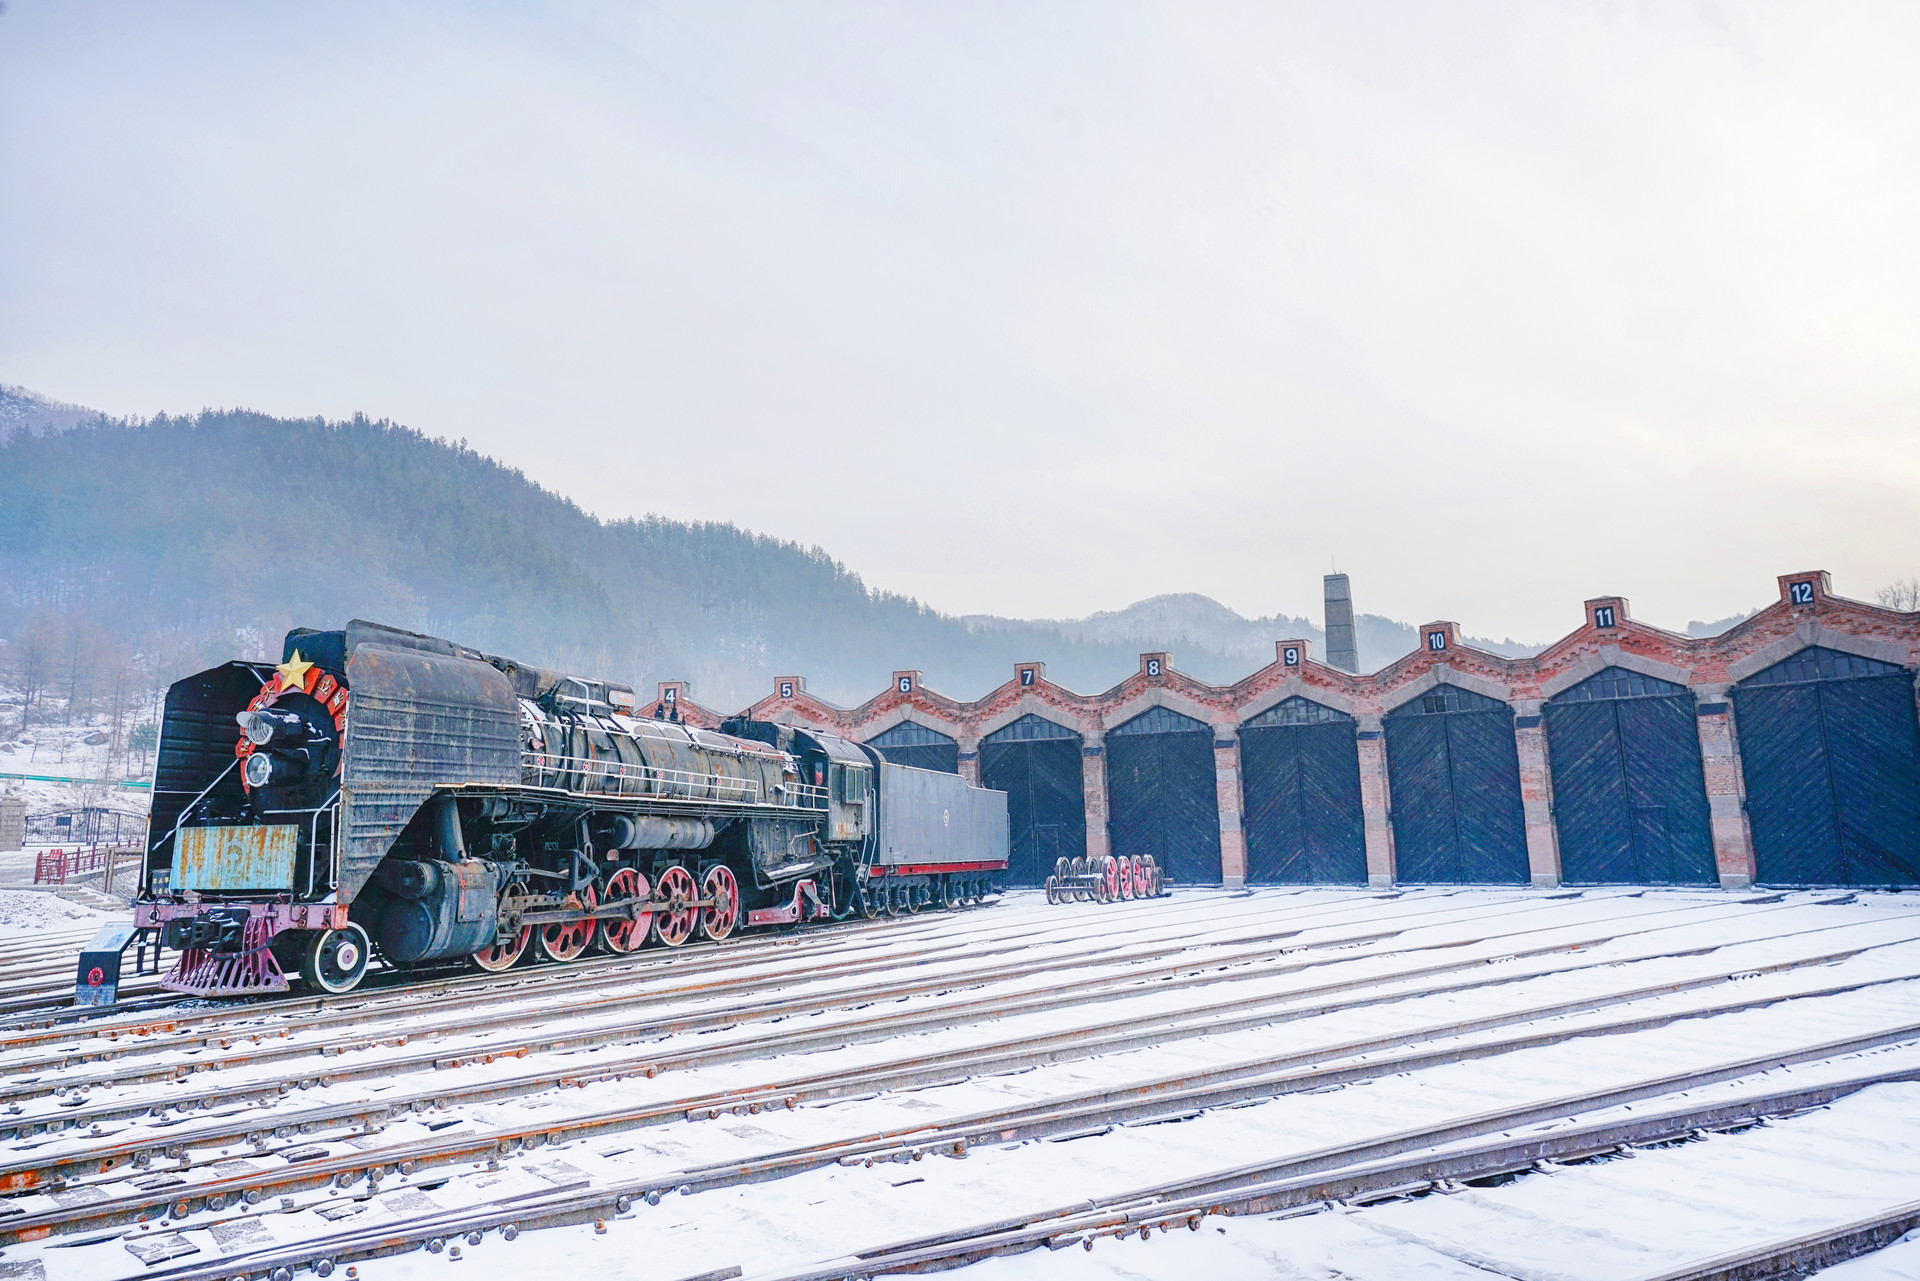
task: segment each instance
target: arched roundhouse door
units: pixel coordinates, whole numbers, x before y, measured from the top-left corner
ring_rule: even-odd
[[[1916,720],[1914,675],[1901,666],[1812,646],[1738,684],[1732,693],[1759,881],[1770,884],[1805,885],[1913,886],[1920,883],[1920,723]]]
[[[1709,884],[1717,880],[1693,697],[1687,687],[1612,666],[1549,700],[1543,710],[1553,778],[1554,809],[1564,879],[1570,883]]]
[[[1444,683],[1388,713],[1384,720],[1398,880],[1411,883],[1526,884],[1529,874],[1512,710],[1508,704]]]
[[[980,757],[983,786],[1008,794],[1010,851],[1006,882],[1012,885],[1040,885],[1059,857],[1085,854],[1085,809],[1080,736],[1071,730],[1030,713],[982,739]]]
[[[867,745],[881,751],[887,761],[899,765],[958,774],[958,747],[955,739],[925,726],[906,720],[867,741]]]
[[[1265,884],[1365,884],[1367,880],[1355,718],[1329,707],[1295,695],[1242,724],[1239,735],[1249,882]]]
[[[1107,732],[1106,742],[1110,842],[1114,855],[1153,857],[1169,882],[1218,885],[1223,881],[1212,729],[1204,722],[1158,706]]]

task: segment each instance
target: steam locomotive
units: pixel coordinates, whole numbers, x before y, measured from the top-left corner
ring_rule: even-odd
[[[1007,797],[952,775],[894,765],[872,747],[776,723],[734,719],[719,733],[637,714],[631,687],[556,673],[418,634],[357,620],[336,631],[289,631],[279,665],[235,660],[174,683],[165,701],[135,927],[140,942],[180,953],[163,986],[204,997],[286,990],[290,974],[322,993],[348,992],[363,979],[372,955],[398,969],[461,962],[489,971],[507,970],[530,952],[550,962],[728,937],[740,929],[959,906],[993,894],[1008,857]]]

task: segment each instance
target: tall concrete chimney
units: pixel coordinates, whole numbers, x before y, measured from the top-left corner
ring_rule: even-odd
[[[1324,576],[1324,626],[1326,638],[1328,665],[1353,673],[1359,672],[1356,636],[1348,576],[1342,572]]]

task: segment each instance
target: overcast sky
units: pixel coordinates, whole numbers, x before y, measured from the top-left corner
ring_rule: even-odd
[[[239,405],[291,416],[382,416],[475,446],[601,514],[716,519],[825,547],[868,580],[950,611],[1069,617],[1168,591],[1203,591],[1246,613],[1319,613],[1320,576],[1337,557],[1363,610],[1543,641],[1577,626],[1584,597],[1626,593],[1640,618],[1670,626],[1768,603],[1775,573],[1822,566],[1854,597],[1920,569],[1920,13],[1910,4],[1043,3],[275,4],[10,0],[0,20],[0,379],[123,415]]]

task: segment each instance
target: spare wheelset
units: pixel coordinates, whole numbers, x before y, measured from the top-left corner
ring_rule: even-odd
[[[1107,903],[1142,898],[1158,898],[1166,894],[1161,870],[1152,856],[1133,855],[1129,856],[1088,856],[1057,859],[1053,874],[1046,878],[1044,886],[1048,902],[1052,904],[1079,902]]]

